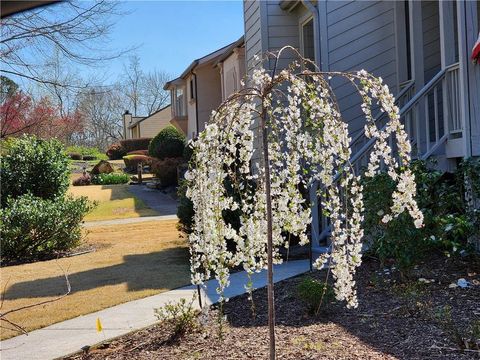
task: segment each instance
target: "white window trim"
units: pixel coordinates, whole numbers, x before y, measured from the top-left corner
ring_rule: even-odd
[[[314,21],[313,17],[314,16],[309,13],[299,18],[299,28],[300,48],[300,54],[304,57],[305,57],[304,48],[304,43],[303,28],[307,23],[311,21],[313,22]],[[317,41],[315,37],[315,30],[313,35],[314,37],[314,52],[316,58],[316,46],[318,46]],[[318,63],[320,59],[315,59],[315,63],[319,64]]]

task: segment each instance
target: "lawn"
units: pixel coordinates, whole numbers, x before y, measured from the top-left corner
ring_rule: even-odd
[[[51,324],[132,300],[149,296],[188,284],[189,274],[188,248],[185,239],[181,238],[174,220],[165,220],[123,225],[96,227],[90,228],[86,237],[86,245],[93,247],[95,251],[71,257],[2,268],[1,285],[3,289],[7,285],[2,312],[18,307],[53,298],[65,291],[66,283],[61,268],[67,271],[71,287],[71,293],[60,301],[12,314],[9,319],[30,330],[44,327]],[[1,334],[2,339],[14,336],[15,332],[3,330]]]
[[[98,206],[89,214],[85,217],[85,221],[93,221],[106,220],[137,217],[152,216],[159,215],[156,211],[146,206],[143,201],[137,198],[131,193],[128,190],[129,185],[100,185],[78,186],[71,186],[68,192],[74,196],[87,196],[90,200],[98,202]]]

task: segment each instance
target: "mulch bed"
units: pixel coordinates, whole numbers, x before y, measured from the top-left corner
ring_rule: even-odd
[[[480,359],[480,351],[466,351],[462,336],[466,337],[470,327],[476,319],[480,322],[480,260],[476,258],[452,260],[441,257],[434,257],[415,270],[410,282],[400,283],[398,271],[390,269],[380,269],[376,261],[367,258],[358,273],[357,278],[360,305],[357,309],[349,310],[337,303],[327,305],[317,317],[308,314],[306,305],[297,297],[297,286],[305,276],[324,279],[326,273],[316,272],[283,281],[275,285],[277,356],[280,359]],[[223,339],[219,339],[218,310],[213,308],[204,320],[201,329],[176,339],[171,338],[171,329],[165,324],[160,324],[104,344],[86,353],[78,354],[68,359],[264,359],[268,358],[266,290],[260,289],[254,292],[254,300],[257,316],[252,318],[251,303],[245,295],[230,299],[225,305],[226,322],[224,320]],[[449,288],[461,277],[473,284],[467,288]],[[419,277],[433,282],[418,282]],[[469,348],[477,345],[470,343]]]

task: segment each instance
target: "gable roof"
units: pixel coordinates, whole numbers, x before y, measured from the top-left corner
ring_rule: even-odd
[[[223,60],[230,55],[234,48],[238,47],[244,43],[244,38],[242,35],[239,39],[211,53],[193,61],[183,72],[179,77],[168,82],[163,86],[166,91],[170,86],[170,85],[179,83],[188,76],[188,74],[194,70],[198,66],[210,63],[211,62],[215,64]]]
[[[129,125],[128,126],[129,129],[132,128],[145,120],[146,120],[158,113],[167,109],[172,105],[170,104],[168,104],[160,109],[145,117],[132,117],[132,121],[133,119],[137,119],[134,121]]]

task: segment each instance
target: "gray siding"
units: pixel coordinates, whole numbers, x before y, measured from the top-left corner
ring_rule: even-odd
[[[423,41],[424,63],[424,79],[426,83],[436,75],[441,68],[440,45],[439,18],[439,6],[437,1],[422,1],[422,23]]]
[[[387,1],[327,1],[326,7],[327,11],[326,21],[327,28],[329,71],[353,71],[364,69],[377,76],[381,76],[394,93],[397,89],[396,77],[395,20],[394,3]],[[361,100],[356,91],[347,81],[337,79],[332,82],[343,116],[349,124],[350,132],[354,134],[364,127],[364,117],[360,107]]]
[[[394,2],[386,1],[327,1],[321,5],[320,11],[325,11],[326,23],[320,26],[322,33],[322,41],[326,42],[326,46],[322,46],[322,50],[327,49],[328,69],[332,71],[348,71],[364,69],[384,79],[393,92],[397,92],[396,54]],[[291,45],[298,49],[300,46],[299,21],[308,14],[307,8],[300,4],[292,11],[288,12],[281,9],[278,1],[244,1],[244,8],[246,37],[246,60],[251,70],[253,55],[277,50],[286,45]],[[355,89],[344,81],[333,80],[332,83],[340,103],[340,107],[350,125],[351,132],[355,133],[363,127],[363,114],[360,108],[360,98],[355,95]],[[286,66],[294,59],[294,55],[290,52],[285,54],[279,64],[279,69]]]
[[[250,70],[254,65],[253,59],[255,55],[261,55],[263,51],[262,46],[261,20],[260,7],[260,1],[253,0],[244,1],[244,13],[245,35],[245,58],[247,70]]]

